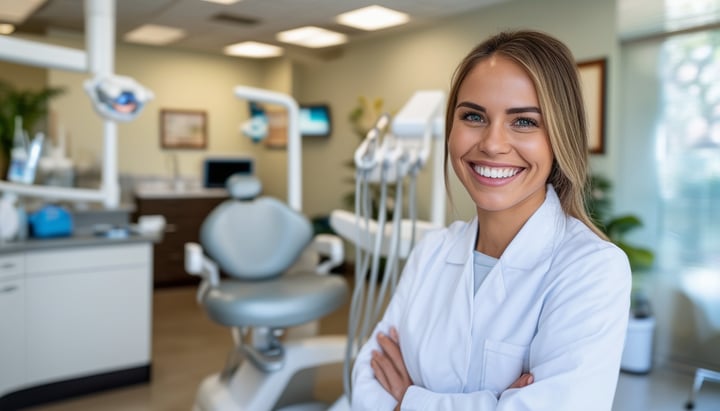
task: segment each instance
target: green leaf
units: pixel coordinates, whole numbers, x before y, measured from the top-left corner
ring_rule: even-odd
[[[620,240],[625,234],[634,229],[642,227],[642,222],[636,215],[626,215],[624,216],[616,217],[612,219],[605,224],[607,234],[612,241]]]

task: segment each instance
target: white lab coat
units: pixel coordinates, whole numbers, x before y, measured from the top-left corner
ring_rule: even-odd
[[[401,410],[495,410],[610,411],[613,400],[629,313],[631,274],[626,255],[613,244],[602,240],[581,222],[564,214],[554,189],[548,185],[546,199],[514,238],[475,294],[473,287],[473,254],[478,220],[453,223],[450,227],[429,233],[419,242],[409,257],[395,294],[371,338],[358,353],[353,371],[352,410],[392,410],[397,403],[376,380],[370,365],[371,350],[380,350],[375,337],[378,331],[388,333],[391,326],[396,327],[404,360],[414,385],[409,388],[401,403]],[[520,389],[507,389],[522,373],[528,371],[534,375],[535,383]]]

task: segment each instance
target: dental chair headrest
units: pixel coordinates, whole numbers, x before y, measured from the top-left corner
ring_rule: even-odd
[[[239,200],[251,200],[259,196],[262,190],[261,182],[256,177],[245,174],[235,174],[230,176],[226,182],[226,188],[232,198]]]

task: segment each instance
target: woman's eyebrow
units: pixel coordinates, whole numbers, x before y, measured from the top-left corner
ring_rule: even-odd
[[[540,114],[541,114],[540,108],[531,106],[529,107],[525,107],[511,108],[506,110],[506,114],[514,114],[530,112],[534,112]]]
[[[470,102],[461,102],[456,105],[456,109],[461,107],[465,107],[482,112],[486,112],[486,110],[483,106]]]
[[[514,114],[532,112],[536,113],[541,114],[540,108],[533,106],[527,106],[529,107],[524,107],[510,108],[506,110],[506,114]],[[480,105],[470,102],[465,101],[457,104],[456,108],[465,107],[481,112],[487,112],[486,108]]]

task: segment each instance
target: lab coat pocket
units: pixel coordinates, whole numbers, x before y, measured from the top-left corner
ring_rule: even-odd
[[[528,347],[499,341],[489,340],[485,340],[483,359],[482,389],[491,391],[497,397],[511,385],[523,372],[527,372],[528,368]]]

